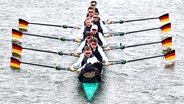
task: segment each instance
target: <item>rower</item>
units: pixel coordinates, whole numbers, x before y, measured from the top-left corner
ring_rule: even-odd
[[[91,21],[89,17],[87,17],[85,21],[86,26],[83,28],[83,33],[82,31],[83,37],[83,39],[85,39],[84,34],[85,36],[86,31],[91,31],[91,27],[92,27]],[[81,32],[80,31],[80,33],[81,33]]]
[[[94,8],[95,7],[91,6],[89,7],[88,8],[88,12],[86,16],[86,17],[90,17],[91,21],[92,20],[94,12]]]
[[[105,61],[105,64],[106,66],[110,64],[107,58],[107,57],[104,52],[102,48],[98,45],[98,39],[94,37],[95,38],[91,38],[90,41],[90,45],[92,52],[92,54],[99,60],[97,61],[103,62],[101,61]]]
[[[79,67],[84,67],[86,63],[91,63],[92,64],[98,62],[97,58],[94,56],[92,54],[91,48],[89,46],[85,46],[84,51],[85,52],[81,54],[79,58],[76,62],[76,63],[73,64],[70,68],[71,71],[75,71],[74,67],[81,66]],[[80,71],[79,69],[78,71]]]
[[[105,26],[101,20],[98,13],[94,13],[92,23],[98,26],[98,32],[102,33],[103,37],[104,35],[104,33],[108,33],[108,32]]]
[[[85,36],[85,39],[80,45],[74,53],[74,56],[78,56],[79,53],[83,53],[85,45],[86,46],[90,46],[90,40],[92,36],[92,33],[88,31],[86,32],[84,38]]]
[[[95,11],[93,11],[99,14],[99,11],[97,7],[96,8],[97,2],[93,0],[94,1],[90,1],[92,2],[90,3],[92,7],[93,7]]]
[[[91,28],[91,31],[93,35],[94,38],[95,36],[98,40],[98,45],[106,47],[107,49],[111,47],[108,46],[108,44],[105,39],[103,35],[102,37],[102,35],[99,31],[98,33],[98,29],[97,25],[93,25]]]

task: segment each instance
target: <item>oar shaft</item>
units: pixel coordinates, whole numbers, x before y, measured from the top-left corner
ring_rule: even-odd
[[[153,42],[141,44],[134,45],[126,46],[126,48],[139,46],[146,45],[154,44],[161,43],[161,41],[157,41],[159,42]]]
[[[57,52],[48,51],[44,50],[35,49],[29,48],[23,48],[23,49],[35,51],[44,52],[57,54]]]
[[[33,36],[45,38],[54,39],[63,41],[67,41],[80,43],[82,40],[83,39],[74,40],[76,39],[66,39],[62,37],[59,38],[55,37],[45,36],[33,34],[25,33],[22,34],[26,35]]]
[[[61,25],[48,24],[40,23],[36,23],[30,22],[32,23],[28,23],[31,24],[38,25],[51,26],[57,27],[70,28],[76,28],[73,26]]]
[[[154,19],[158,19],[158,17],[155,17],[151,18],[146,18],[140,19],[128,20],[123,21],[125,22],[130,22],[139,21],[150,20]]]
[[[69,68],[67,68],[59,66],[54,66],[44,65],[32,63],[25,62],[21,62],[22,64],[26,64],[31,65],[44,67],[49,68],[53,68],[57,70],[69,70]]]
[[[54,68],[56,67],[45,65],[43,65],[31,63],[25,62],[21,62],[21,63],[30,65],[39,66],[50,68]]]
[[[128,34],[140,32],[153,30],[158,29],[160,29],[160,27],[156,27],[158,28],[153,28],[140,30],[136,31],[126,32],[126,34]]]
[[[38,37],[42,37],[46,38],[55,39],[59,40],[59,38],[47,36],[43,36],[34,34],[22,33],[25,35],[34,36]]]
[[[160,55],[156,56],[148,57],[137,59],[129,60],[126,62],[131,62],[138,61],[142,60],[155,58],[159,57],[163,57],[165,55]]]
[[[23,49],[35,51],[44,52],[57,54],[62,56],[63,55],[73,56],[73,53],[65,53],[61,51],[57,52],[50,51],[44,50],[35,49],[29,48],[23,48]],[[74,57],[78,57],[80,56],[76,56]]]
[[[50,24],[38,23],[34,23],[32,22],[28,24],[40,25],[49,26],[59,27],[63,27],[60,25],[56,25]]]

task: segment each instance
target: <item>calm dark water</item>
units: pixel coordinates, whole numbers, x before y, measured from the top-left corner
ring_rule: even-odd
[[[156,30],[139,33],[130,34],[120,37],[111,37],[106,39],[110,45],[119,45],[119,43],[130,45],[156,41],[160,41],[163,36],[173,36],[173,44],[172,48],[176,50],[176,59],[173,61],[176,62],[174,70],[165,69],[164,67],[167,62],[162,58],[151,59],[129,63],[122,65],[117,65],[106,67],[100,87],[91,104],[163,104],[183,104],[184,100],[184,70],[183,72],[184,62],[183,50],[184,44],[183,42],[184,38],[183,33],[184,29],[183,25],[184,17],[184,13],[183,0],[167,0],[163,1],[157,0],[133,0],[113,0],[111,1],[102,0],[98,1],[99,12],[104,12],[104,15],[111,20],[118,20],[123,19],[127,20],[131,19],[151,17],[156,17],[166,13],[170,13],[170,21],[172,24],[172,31],[165,33],[161,33],[160,30]],[[74,72],[64,71],[57,71],[53,69],[21,64],[21,70],[11,70],[9,67],[9,60],[11,56],[11,28],[17,29],[18,22],[18,18],[22,18],[31,22],[35,22],[59,24],[76,25],[80,23],[81,19],[85,14],[89,5],[90,0],[81,1],[79,0],[30,0],[0,0],[0,80],[0,104],[28,104],[32,103],[39,104],[83,104],[88,103],[84,95],[83,91],[77,79],[78,74]],[[105,52],[110,60],[128,59],[127,60],[163,54],[161,44],[154,44],[156,45],[151,45],[111,51]],[[44,50],[57,51],[61,50],[65,52],[75,51],[79,44],[70,42],[63,42],[55,40],[41,38],[28,36],[24,36],[21,40],[23,47],[35,48]],[[22,57],[22,61],[50,65],[54,65],[71,66],[78,58],[67,56],[60,56],[53,54],[23,50]],[[28,33],[38,34],[42,35],[71,38],[79,37],[78,30],[53,27],[49,27],[30,25]],[[162,26],[165,23],[161,23],[157,20],[150,20],[148,21],[136,22],[112,25],[108,26],[113,32],[126,31],[131,31]]]

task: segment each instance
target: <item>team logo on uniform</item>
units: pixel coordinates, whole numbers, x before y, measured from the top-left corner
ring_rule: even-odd
[[[84,75],[84,77],[89,78],[91,78],[95,76],[95,72],[93,71],[91,72],[86,72]]]

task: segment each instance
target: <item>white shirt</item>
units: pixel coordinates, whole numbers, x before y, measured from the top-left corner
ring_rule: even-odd
[[[98,32],[100,40],[102,41],[104,47],[108,46],[108,44],[103,35],[99,32]]]
[[[77,67],[77,66],[81,67],[81,64],[84,58],[84,53],[82,53],[79,58],[72,66],[73,67]],[[97,58],[95,56],[87,59],[87,63],[95,64],[93,63],[98,62]]]
[[[100,48],[102,47],[98,45],[98,51],[102,57],[102,60],[106,62],[108,61],[107,57],[104,52],[102,48]],[[94,49],[93,51],[95,51]]]
[[[100,20],[100,25],[103,31],[103,33],[107,33],[108,31],[106,27],[103,23],[101,19]],[[94,24],[93,23],[93,25],[94,25]],[[96,24],[95,23],[95,25],[96,25]]]
[[[75,52],[78,53],[82,53],[83,48],[84,48],[87,41],[85,39],[80,45]],[[89,45],[88,44],[88,46],[89,46]]]

